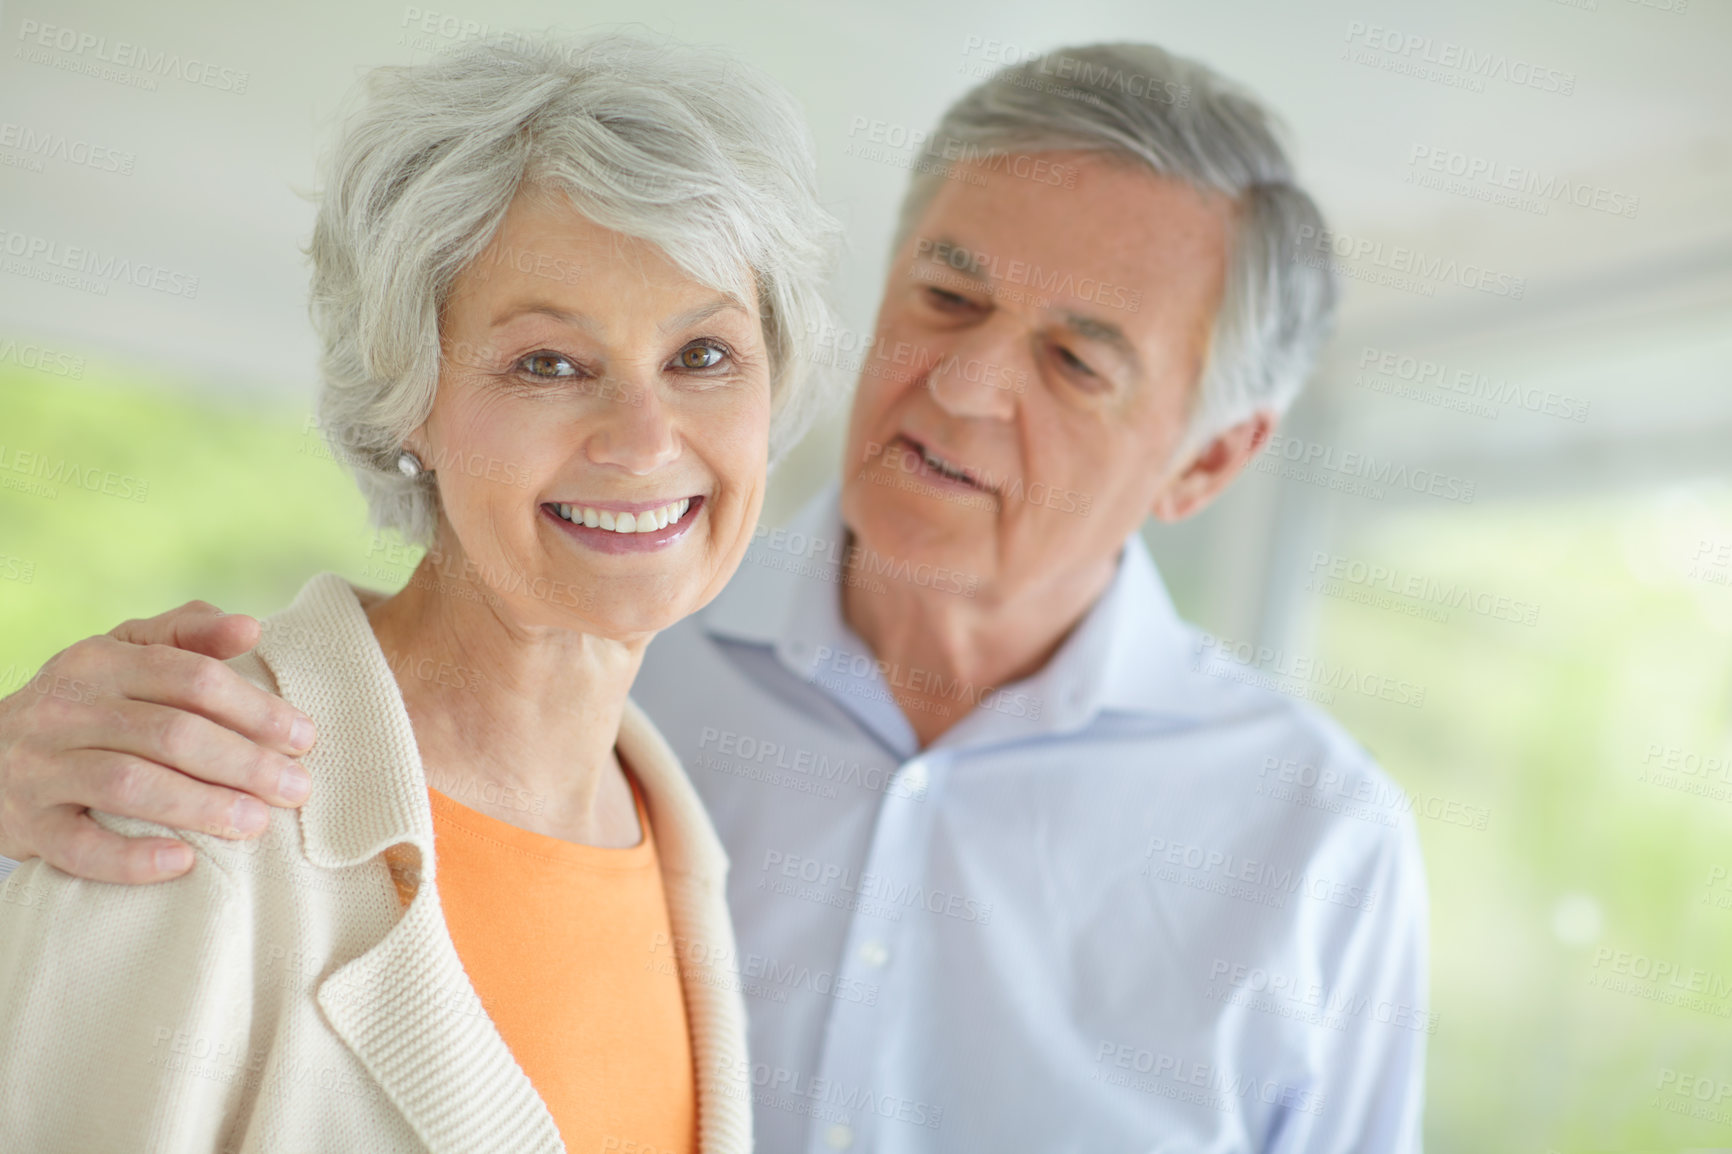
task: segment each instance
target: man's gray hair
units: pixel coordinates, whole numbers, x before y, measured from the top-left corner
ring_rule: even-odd
[[[1148,44],[1118,43],[1059,49],[1002,69],[954,103],[931,136],[930,149],[960,163],[1012,152],[1089,151],[1120,157],[1206,191],[1220,192],[1236,202],[1238,220],[1222,303],[1193,407],[1186,447],[1191,448],[1261,408],[1282,412],[1299,393],[1331,326],[1337,294],[1328,266],[1298,260],[1300,239],[1324,234],[1321,213],[1310,197],[1295,184],[1292,167],[1275,134],[1275,119],[1259,102],[1205,66]],[[917,169],[903,201],[895,247],[901,249],[949,174],[946,166]]]
[[[417,66],[376,68],[332,156],[309,250],[313,262],[311,314],[323,342],[320,418],[338,459],[351,464],[377,524],[426,544],[437,526],[437,492],[427,479],[405,479],[393,466],[405,438],[425,420],[434,400],[441,359],[438,319],[455,277],[486,248],[519,190],[564,194],[577,210],[603,227],[654,243],[692,279],[759,304],[769,362],[773,401],[772,458],[796,441],[820,400],[812,371],[814,342],[834,324],[822,292],[840,241],[840,227],[819,203],[812,141],[795,101],[773,82],[724,54],[612,35],[583,44],[528,39],[498,40]]]

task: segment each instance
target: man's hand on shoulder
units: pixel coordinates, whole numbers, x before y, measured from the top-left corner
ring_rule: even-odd
[[[296,760],[317,739],[311,720],[281,699],[255,686],[223,662],[258,645],[260,622],[195,601],[154,618],[126,622],[108,634],[84,639],[58,654],[24,687],[0,701],[0,854],[15,858],[38,856],[63,871],[92,880],[129,883],[164,881],[192,867],[191,847],[173,838],[125,838],[99,826],[86,812],[91,809],[231,839],[253,837],[265,830],[269,805],[299,806],[309,793],[310,779]]]

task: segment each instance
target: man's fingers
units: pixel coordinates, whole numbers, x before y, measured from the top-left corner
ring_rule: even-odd
[[[133,884],[167,880],[185,873],[193,864],[192,848],[179,840],[164,838],[129,839],[99,827],[81,808],[61,805],[44,814],[39,823],[39,854],[45,861],[66,873],[96,881]]]
[[[178,608],[151,618],[126,621],[109,633],[110,637],[136,645],[166,645],[225,661],[246,652],[258,645],[261,624],[250,616],[224,613],[215,606],[203,601],[192,601]]]
[[[246,793],[202,782],[143,758],[105,750],[79,749],[63,754],[64,772],[74,784],[75,796],[65,799],[70,803],[185,830],[229,838],[250,838],[262,832],[269,823],[269,809],[264,803]]]
[[[173,841],[147,838],[137,847],[81,817],[86,808],[232,837],[253,837],[268,825],[268,805],[299,806],[310,793],[310,778],[293,756],[310,748],[317,738],[310,719],[277,697],[254,686],[215,656],[179,649],[167,641],[201,644],[214,653],[243,652],[258,640],[259,622],[215,624],[215,608],[196,604],[149,621],[127,623],[112,635],[87,638],[56,655],[24,688],[0,700],[0,851],[15,857],[38,852],[68,872],[102,880],[158,880],[183,868]]]
[[[254,819],[216,828],[198,827],[201,831],[226,836],[254,835],[263,829],[263,809],[259,802],[292,807],[303,803],[311,789],[306,769],[293,759],[260,746],[215,721],[177,707],[118,697],[102,698],[67,719],[58,736],[67,751],[107,751],[156,764],[197,780],[250,794],[252,806],[241,805],[238,816],[254,815]],[[108,763],[107,775],[92,793],[77,776],[58,780],[59,790],[78,789],[77,795],[49,797],[53,803],[71,802],[114,813],[157,820],[148,810],[164,805],[159,777],[142,771],[130,762]]]
[[[146,645],[115,655],[109,667],[114,691],[123,697],[191,711],[270,751],[293,757],[306,752],[317,738],[312,720],[282,699],[259,688],[220,660],[165,645]],[[267,799],[279,804],[299,804],[305,795],[294,801]]]

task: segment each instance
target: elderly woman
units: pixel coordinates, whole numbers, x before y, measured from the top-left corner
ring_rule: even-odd
[[[197,864],[177,881],[139,888],[82,882],[34,860],[19,867],[0,912],[0,1142],[5,1151],[743,1151],[751,1145],[742,1010],[731,974],[703,962],[732,955],[721,848],[679,764],[627,695],[650,637],[715,596],[739,564],[762,505],[769,451],[795,430],[811,392],[800,383],[805,340],[826,318],[819,292],[837,230],[817,203],[809,143],[790,99],[733,62],[626,40],[572,48],[493,47],[416,68],[379,70],[337,150],[313,236],[313,317],[324,341],[322,418],[380,521],[431,547],[406,587],[391,597],[357,589],[330,573],[313,578],[236,667],[313,718],[321,743],[304,761],[317,786],[303,811],[277,810],[257,843],[183,833]],[[114,831],[173,833],[138,821],[99,817]],[[294,515],[287,492],[263,517]]]

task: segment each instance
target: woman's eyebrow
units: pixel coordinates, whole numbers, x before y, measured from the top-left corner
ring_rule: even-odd
[[[698,323],[724,311],[736,310],[743,313],[747,312],[743,304],[732,296],[723,296],[669,319],[658,326],[664,332],[675,331]]]
[[[492,320],[491,327],[499,328],[521,317],[529,315],[541,315],[590,332],[597,331],[593,320],[581,313],[575,313],[554,303],[537,300],[529,300],[509,303]]]
[[[592,332],[597,330],[595,322],[587,316],[547,301],[531,300],[507,304],[491,323],[492,328],[501,327],[523,316],[532,315],[546,316],[557,321]],[[664,332],[672,331],[698,323],[721,312],[734,310],[746,313],[745,307],[734,297],[719,297],[711,301],[661,322],[658,326]]]

